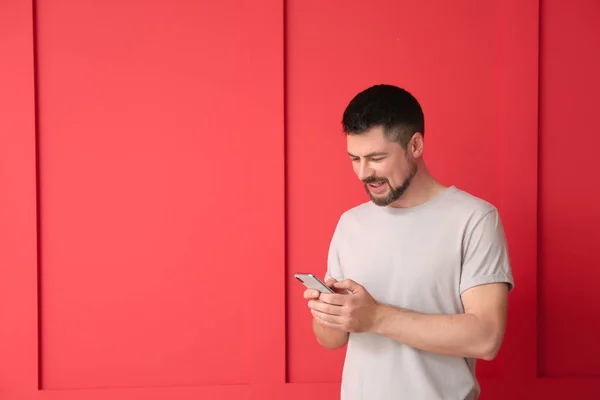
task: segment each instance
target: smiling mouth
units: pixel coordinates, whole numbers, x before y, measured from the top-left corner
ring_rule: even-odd
[[[375,183],[369,183],[368,186],[374,188],[378,188],[382,186],[383,184],[384,186],[384,182],[377,182]]]
[[[386,190],[388,182],[386,181],[378,181],[376,182],[371,182],[366,184],[366,187],[369,193],[373,195],[378,195],[384,193]]]

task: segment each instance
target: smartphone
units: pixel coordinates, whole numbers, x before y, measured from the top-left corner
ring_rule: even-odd
[[[322,293],[334,293],[332,289],[331,289],[323,282],[317,277],[313,274],[309,273],[297,273],[293,276],[302,283],[309,289],[315,289]]]

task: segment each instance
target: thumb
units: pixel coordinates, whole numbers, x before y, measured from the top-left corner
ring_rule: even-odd
[[[336,282],[339,282],[334,278],[331,277],[329,278],[324,282],[328,285],[330,285]]]
[[[346,279],[342,281],[334,283],[334,287],[340,289],[345,289],[351,292],[352,293],[356,293],[356,292],[361,290],[362,286],[350,279]]]

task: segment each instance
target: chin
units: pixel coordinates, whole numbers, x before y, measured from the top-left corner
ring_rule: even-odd
[[[370,196],[373,203],[378,206],[385,207],[383,206],[388,206],[390,203],[389,198],[388,200],[387,196]]]

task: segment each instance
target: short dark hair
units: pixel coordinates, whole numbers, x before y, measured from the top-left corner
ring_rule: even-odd
[[[378,126],[382,126],[388,139],[400,143],[402,147],[406,148],[410,140],[417,131],[424,135],[424,116],[421,106],[415,97],[404,89],[389,84],[380,84],[368,88],[357,94],[350,102],[344,111],[342,121],[343,129],[346,134],[360,134]]]

